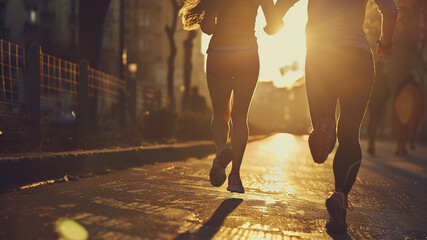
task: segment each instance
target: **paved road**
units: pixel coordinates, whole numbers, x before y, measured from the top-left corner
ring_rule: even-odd
[[[278,134],[248,145],[241,174],[246,190],[246,194],[232,194],[226,191],[226,184],[219,188],[211,187],[207,177],[213,155],[203,159],[189,159],[179,162],[170,162],[148,165],[98,176],[89,177],[74,181],[42,185],[0,195],[0,239],[86,239],[135,239],[346,239],[427,239],[427,147],[420,147],[407,158],[393,157],[391,143],[378,143],[378,157],[364,157],[364,161],[351,197],[355,210],[348,215],[349,228],[348,235],[329,235],[324,228],[328,216],[323,202],[333,188],[332,158],[322,165],[313,164],[307,148],[306,136],[295,136],[287,134]]]

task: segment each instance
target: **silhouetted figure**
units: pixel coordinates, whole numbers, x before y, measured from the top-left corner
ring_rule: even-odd
[[[334,148],[337,136],[339,144],[334,159],[333,168],[335,180],[335,189],[333,193],[326,201],[326,206],[330,215],[326,228],[332,232],[347,232],[346,215],[349,205],[347,197],[355,181],[361,163],[362,155],[359,140],[360,125],[361,125],[370,95],[374,77],[373,55],[363,29],[367,0],[308,0],[308,20],[306,29],[307,43],[306,70],[306,87],[313,129],[308,140],[311,153],[315,163],[323,163]],[[377,43],[377,51],[379,58],[385,59],[392,56],[392,38],[397,19],[397,8],[394,0],[374,0],[382,15],[381,36]],[[298,0],[277,0],[277,5],[284,13]],[[337,130],[335,119],[337,100],[339,100],[341,110]]]
[[[387,75],[384,72],[384,64],[382,61],[378,61],[375,66],[375,81],[370,100],[368,109],[369,111],[369,118],[367,130],[368,134],[369,143],[367,151],[371,156],[375,156],[375,142],[377,134],[377,131],[381,121],[386,113],[385,108],[386,103],[390,96],[390,89]]]
[[[199,94],[199,90],[197,86],[193,86],[191,89],[191,93],[189,99],[189,110],[193,112],[200,113],[206,113],[207,108],[205,98],[201,95]]]
[[[409,74],[405,80],[400,86],[394,100],[394,110],[396,121],[397,145],[395,153],[398,156],[406,156],[408,153],[406,146],[407,142],[409,141],[413,144],[417,131],[419,123],[424,113],[424,98],[420,87],[416,81],[413,74]]]
[[[255,21],[259,6],[261,6],[267,21],[265,31],[269,34],[276,33],[284,24],[274,9],[273,0],[185,0],[181,11],[184,29],[193,30],[200,26],[203,32],[212,36],[207,53],[207,79],[213,110],[213,116],[211,124],[211,128],[218,151],[213,163],[210,173],[210,181],[213,186],[221,186],[226,180],[225,168],[232,160],[232,168],[228,180],[228,190],[233,192],[245,193],[239,174],[240,168],[248,137],[248,127],[247,118],[249,106],[258,80],[259,70],[259,61],[257,41],[254,33]],[[227,144],[230,129],[229,125],[230,117],[233,125],[232,129],[231,146]],[[233,107],[230,110],[230,100],[233,93]]]

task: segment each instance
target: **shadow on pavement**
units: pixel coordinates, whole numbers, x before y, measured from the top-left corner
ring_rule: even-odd
[[[352,238],[346,233],[337,233],[327,232],[330,237],[335,240],[352,240]]]
[[[218,232],[224,221],[227,216],[242,203],[243,199],[234,198],[230,198],[223,201],[209,220],[205,223],[203,225],[197,232],[192,233],[188,231],[177,236],[174,240],[201,239],[210,239]]]

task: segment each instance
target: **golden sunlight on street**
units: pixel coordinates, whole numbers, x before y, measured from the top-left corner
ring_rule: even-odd
[[[265,144],[262,147],[261,153],[266,155],[266,157],[270,158],[277,164],[284,164],[289,157],[289,154],[294,150],[296,142],[294,136],[290,134],[286,134],[282,133],[274,136]],[[269,170],[267,174],[263,175],[264,184],[261,189],[262,192],[276,192],[278,193],[284,191],[288,193],[294,193],[294,187],[290,186],[285,177],[286,175],[282,168],[272,165]]]
[[[304,76],[305,58],[306,51],[305,40],[305,27],[307,20],[307,0],[301,0],[291,8],[284,18],[285,24],[284,28],[276,34],[272,36],[268,36],[263,30],[266,24],[265,18],[260,7],[256,21],[256,25],[255,29],[258,40],[260,60],[260,81],[273,81],[276,87],[291,87],[295,81]],[[205,55],[210,37],[204,34],[202,36],[202,53]],[[286,67],[290,67],[291,70],[283,71]]]
[[[283,163],[286,161],[289,154],[293,149],[295,146],[295,140],[293,135],[284,133],[280,134],[274,135],[262,148],[261,152],[264,154],[268,154],[270,158],[275,160],[274,161],[277,163]]]

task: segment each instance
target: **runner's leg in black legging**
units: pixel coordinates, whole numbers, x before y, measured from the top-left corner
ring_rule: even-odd
[[[316,47],[312,47],[308,46],[309,50],[307,51],[306,66],[306,88],[311,120],[313,128],[314,128],[319,120],[324,117],[335,119],[335,115],[337,100],[337,96],[334,91],[331,91],[329,84],[334,77],[329,65],[326,61],[322,60],[324,57],[324,49]]]
[[[361,162],[362,156],[359,140],[360,125],[361,125],[369,99],[374,77],[374,68],[371,54],[361,49],[353,48],[344,48],[343,51],[348,51],[341,60],[345,61],[345,66],[342,73],[342,81],[346,81],[346,85],[341,85],[339,97],[341,113],[338,125],[338,139],[339,145],[334,160],[333,168],[335,179],[335,188],[341,190],[346,195],[348,195],[356,179]]]

